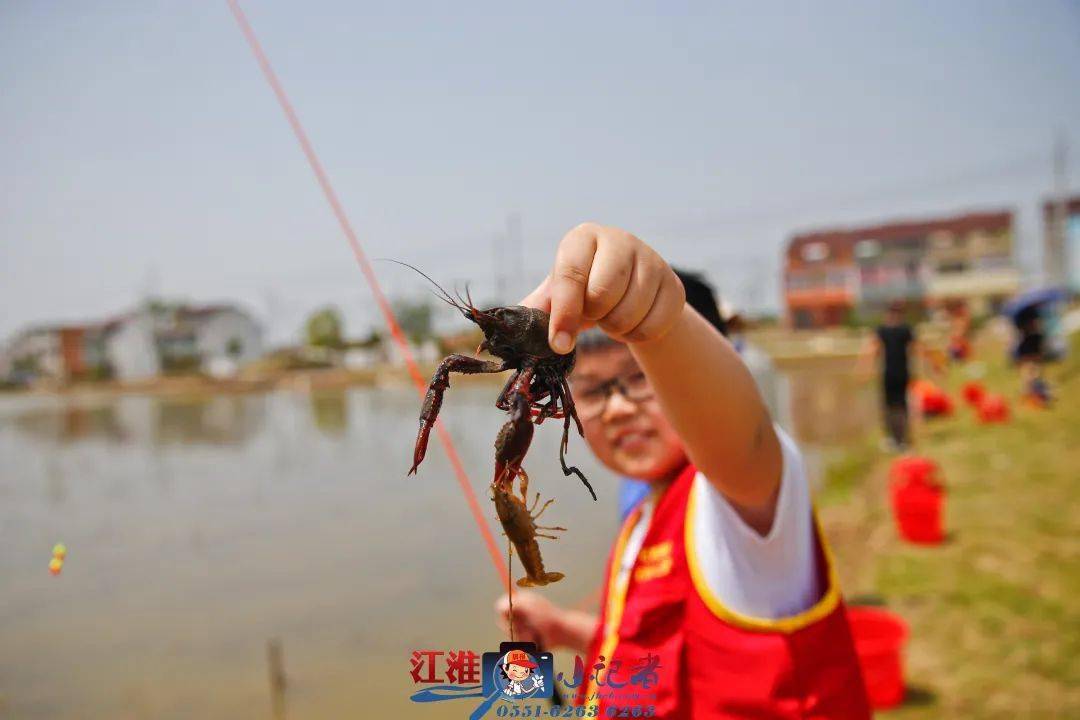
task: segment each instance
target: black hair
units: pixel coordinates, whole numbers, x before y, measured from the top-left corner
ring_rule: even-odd
[[[726,337],[728,333],[727,324],[720,313],[714,288],[704,278],[702,274],[692,271],[671,267],[684,286],[687,303]],[[575,347],[583,351],[590,351],[620,344],[608,336],[598,328],[593,328],[580,334]]]

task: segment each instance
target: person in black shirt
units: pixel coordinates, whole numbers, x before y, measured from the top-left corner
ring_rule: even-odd
[[[877,327],[868,344],[861,362],[866,363],[872,359],[881,358],[881,378],[883,397],[883,411],[886,433],[893,449],[902,450],[909,445],[907,391],[911,376],[909,359],[911,350],[919,350],[918,342],[911,328],[903,318],[903,303],[895,302],[888,307],[884,324]]]
[[[1045,338],[1042,328],[1038,306],[1031,306],[1020,312],[1016,318],[1020,338],[1014,352],[1018,364],[1026,398],[1040,406],[1045,406],[1051,400],[1048,386],[1042,374],[1042,365],[1045,359]]]

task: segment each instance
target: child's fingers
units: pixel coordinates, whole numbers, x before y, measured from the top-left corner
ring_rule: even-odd
[[[629,285],[619,302],[600,322],[602,328],[613,335],[620,336],[630,332],[643,321],[651,308],[659,290],[663,279],[662,274],[655,271],[650,258],[639,254],[635,259]]]
[[[550,287],[551,303],[549,334],[549,342],[553,350],[564,355],[573,349],[574,337],[580,328],[588,279],[597,245],[595,226],[582,225],[568,233],[560,243],[551,275]]]
[[[589,273],[584,302],[584,317],[592,320],[604,318],[618,303],[623,297],[631,283],[634,272],[634,249],[629,237],[616,236],[607,235],[598,245]]]

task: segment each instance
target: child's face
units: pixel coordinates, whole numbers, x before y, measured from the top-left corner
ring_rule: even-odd
[[[530,669],[526,667],[513,664],[509,664],[506,668],[507,675],[514,681],[520,681],[527,677],[530,673]]]
[[[629,399],[619,391],[612,389],[598,414],[584,413],[582,405],[597,405],[601,394],[596,391],[602,383],[616,377],[631,385],[638,393],[649,388],[635,360],[626,345],[614,345],[578,353],[574,370],[571,376],[571,386],[587,441],[593,451],[606,466],[617,473],[648,481],[668,480],[683,466],[686,457],[682,442],[664,415],[655,396],[637,401]]]

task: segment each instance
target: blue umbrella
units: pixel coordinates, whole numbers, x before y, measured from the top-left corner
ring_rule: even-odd
[[[1019,315],[1032,308],[1048,303],[1065,301],[1068,296],[1067,292],[1064,288],[1053,287],[1049,288],[1043,288],[1027,291],[1013,298],[1002,307],[1002,313],[1016,322]]]

